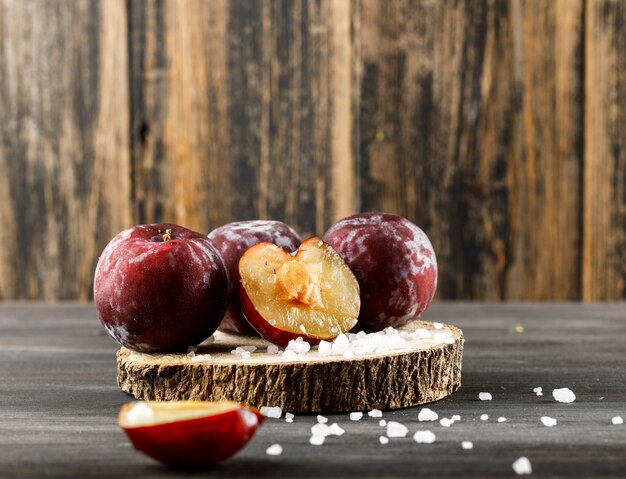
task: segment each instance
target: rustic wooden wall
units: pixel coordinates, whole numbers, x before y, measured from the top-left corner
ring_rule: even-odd
[[[423,227],[433,241],[440,263],[439,298],[601,300],[626,298],[626,117],[622,107],[626,102],[626,6],[618,0],[484,0],[478,1],[382,0],[150,0],[129,2],[122,0],[6,0],[0,4],[0,252],[0,299],[87,299],[97,255],[112,235],[134,222],[173,221],[204,232],[235,219],[274,218],[288,222],[305,234],[321,234],[334,220],[356,211],[384,210],[405,215]]]

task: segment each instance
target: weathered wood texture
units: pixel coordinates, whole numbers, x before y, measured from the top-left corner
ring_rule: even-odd
[[[585,78],[584,195],[583,294],[584,300],[603,300],[626,296],[626,110],[626,59],[623,54],[626,49],[626,4],[620,1],[608,0],[587,1],[586,8]]]
[[[98,250],[114,234],[131,223],[131,200],[130,151],[128,137],[129,112],[126,31],[126,5],[124,0],[103,1],[10,1],[0,3],[0,226],[0,298],[88,298]]]
[[[322,446],[310,445],[311,427],[318,422],[314,414],[297,414],[291,424],[282,419],[267,419],[246,447],[229,460],[207,471],[178,471],[163,467],[134,450],[115,421],[121,405],[133,399],[116,385],[115,353],[119,346],[105,334],[91,305],[0,304],[0,478],[114,478],[118,479],[226,477],[371,478],[431,477],[516,478],[511,465],[521,455],[530,459],[534,477],[626,478],[626,425],[611,425],[611,417],[626,416],[624,371],[625,303],[590,305],[572,303],[548,304],[437,303],[427,312],[427,320],[456,324],[463,330],[466,340],[463,360],[462,387],[452,395],[428,406],[442,418],[461,417],[450,427],[417,419],[422,407],[383,412],[383,418],[365,416],[359,421],[351,421],[348,414],[327,414],[328,424],[336,423],[346,431],[341,437],[328,437]],[[378,425],[380,419],[399,422],[408,428],[408,435],[381,446],[379,438],[387,429]],[[576,402],[566,405],[553,400],[551,391],[565,386],[576,394]],[[419,430],[431,430],[436,436],[435,444],[417,444],[411,436]],[[285,449],[281,456],[267,456],[266,449],[277,442]],[[556,427],[547,428],[539,421],[543,415],[557,419]],[[483,390],[493,394],[493,401],[477,400]],[[461,441],[473,441],[473,450],[463,450]],[[536,396],[532,388],[543,387],[543,396]],[[524,333],[513,332],[516,325],[524,326]],[[497,417],[507,417],[507,422],[497,423]],[[489,420],[480,420],[481,414],[489,414]]]
[[[95,257],[114,233],[134,222],[172,221],[205,232],[224,222],[258,217],[285,220],[305,235],[322,233],[335,219],[356,211],[383,210],[403,214],[422,226],[434,243],[440,266],[439,298],[538,299],[626,299],[626,128],[622,110],[626,65],[620,54],[625,41],[626,8],[617,0],[491,0],[444,2],[421,0],[259,0],[33,1],[5,0],[0,6],[0,241],[0,298],[84,298],[89,295]]]
[[[389,410],[414,406],[439,400],[451,394],[461,385],[461,366],[464,336],[458,328],[448,325],[438,330],[430,322],[416,321],[402,329],[408,332],[421,328],[446,335],[452,342],[430,339],[408,339],[404,350],[362,355],[349,359],[342,357],[320,357],[314,349],[304,358],[286,360],[280,355],[264,352],[270,343],[261,338],[235,336],[218,332],[214,334],[214,341],[197,349],[197,355],[211,355],[207,360],[197,361],[184,354],[140,354],[123,347],[117,352],[118,386],[140,400],[159,400],[186,399],[220,401],[227,400],[258,408],[269,405],[281,407],[286,412],[346,412],[379,409]],[[247,360],[234,355],[230,352],[242,345],[256,346],[257,350]]]
[[[354,210],[354,157],[351,144],[351,10],[349,1],[293,2],[206,1],[154,1],[130,3],[133,153],[136,176],[137,221],[142,222],[166,220],[204,231],[234,219],[272,218],[284,220],[305,233],[320,232],[334,220]]]
[[[361,41],[359,58],[362,209],[393,211],[413,219],[429,233],[440,261],[440,295],[444,297],[468,297],[524,299],[573,298],[580,297],[580,188],[582,108],[580,102],[582,91],[582,1],[546,2],[496,1],[439,2],[411,1],[380,2],[373,0],[361,2],[359,37]]]

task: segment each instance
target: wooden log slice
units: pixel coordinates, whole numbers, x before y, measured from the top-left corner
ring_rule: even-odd
[[[358,354],[351,359],[341,355],[321,356],[315,346],[304,358],[288,359],[279,354],[267,354],[268,342],[261,338],[237,336],[216,332],[213,341],[200,345],[194,356],[185,354],[152,355],[135,352],[123,347],[117,352],[118,382],[121,389],[142,400],[165,400],[192,399],[216,401],[230,400],[254,407],[279,406],[286,412],[341,412],[374,409],[393,409],[413,406],[438,400],[454,392],[461,385],[461,365],[464,340],[462,332],[457,327],[416,320],[398,331],[406,343],[403,348],[378,353],[360,354],[355,344],[350,348]],[[248,359],[230,353],[239,346],[257,346]]]

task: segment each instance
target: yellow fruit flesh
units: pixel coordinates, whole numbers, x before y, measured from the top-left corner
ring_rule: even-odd
[[[295,257],[290,257],[282,250],[274,245],[270,245],[245,254],[240,261],[240,272],[246,293],[257,310],[273,327],[293,333],[320,339],[332,338],[351,329],[355,325],[360,306],[359,288],[355,277],[336,252],[315,237],[304,242]]]

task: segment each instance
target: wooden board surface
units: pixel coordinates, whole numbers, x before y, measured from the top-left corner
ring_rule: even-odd
[[[321,413],[403,408],[440,400],[460,387],[463,344],[463,333],[452,325],[437,325],[423,321],[414,321],[397,332],[405,340],[402,349],[374,353],[360,354],[353,358],[346,358],[340,355],[321,356],[315,346],[303,357],[292,359],[267,352],[268,342],[259,337],[244,337],[216,332],[208,344],[200,345],[191,358],[188,354],[141,354],[123,347],[117,354],[118,383],[123,390],[142,400],[194,399],[215,401],[229,400],[260,409],[264,406],[278,407],[290,413],[315,412]],[[233,355],[237,347],[255,347],[249,358]],[[418,329],[427,337],[415,336]]]
[[[96,477],[139,478],[172,477],[476,477],[516,477],[510,465],[521,455],[530,458],[534,477],[626,477],[626,425],[613,426],[610,418],[620,415],[626,419],[624,371],[626,367],[623,339],[626,335],[625,303],[584,305],[576,303],[506,304],[473,303],[436,303],[425,313],[425,319],[455,324],[463,330],[466,340],[463,361],[463,386],[448,398],[428,406],[442,417],[461,416],[449,429],[436,422],[419,422],[420,407],[385,412],[382,418],[365,417],[359,421],[350,421],[348,414],[327,414],[330,424],[337,422],[346,432],[340,437],[329,437],[322,447],[309,444],[311,426],[317,422],[316,415],[296,414],[293,423],[269,418],[247,447],[229,461],[208,471],[178,471],[161,467],[133,450],[115,421],[120,406],[132,398],[117,388],[115,354],[119,346],[101,328],[92,305],[0,304],[0,477],[43,478],[47,477],[86,478]],[[392,438],[389,444],[381,445],[378,437],[386,432],[378,420],[401,422],[410,430],[407,438]],[[570,387],[578,397],[574,403],[564,405],[551,399],[552,388]],[[437,436],[434,444],[417,444],[411,437],[417,430],[432,430]],[[281,456],[266,456],[266,449],[277,442],[285,449]],[[554,428],[544,427],[539,420],[544,415],[558,419]],[[493,401],[477,400],[482,390],[493,394]],[[462,450],[461,441],[473,441],[473,450]],[[535,396],[532,388],[543,386],[544,396]],[[489,414],[489,421],[480,421],[481,414]],[[507,422],[497,423],[497,417],[507,417]]]

